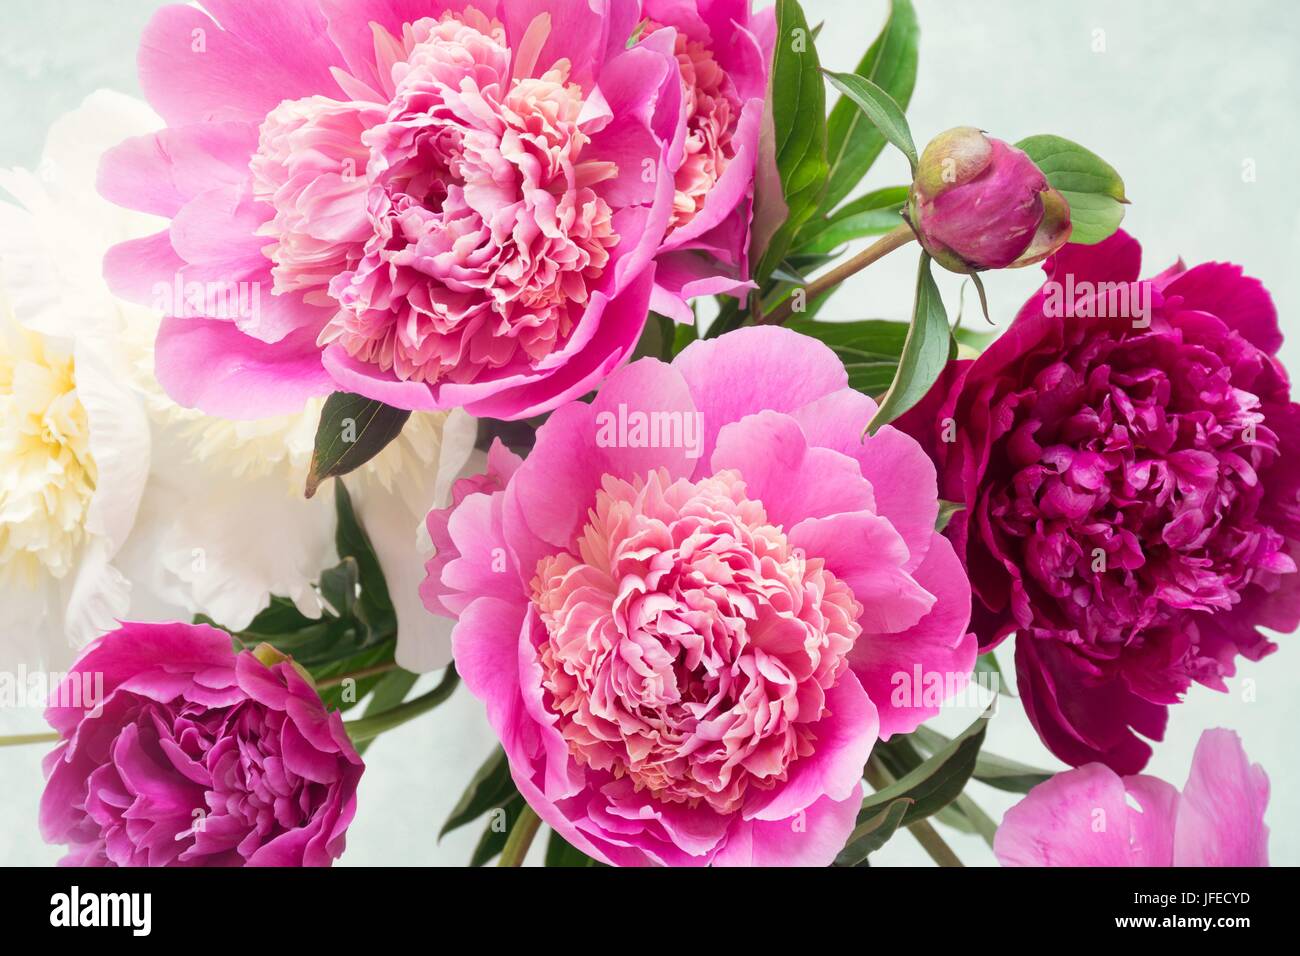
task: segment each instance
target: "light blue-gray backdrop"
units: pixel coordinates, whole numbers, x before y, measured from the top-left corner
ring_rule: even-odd
[[[1181,256],[1190,263],[1217,258],[1239,262],[1271,288],[1290,339],[1282,352],[1289,368],[1300,369],[1300,136],[1295,117],[1300,95],[1300,5],[1288,0],[1077,0],[917,1],[922,30],[920,75],[909,115],[918,143],[953,125],[976,125],[1009,140],[1040,132],[1055,132],[1094,148],[1123,174],[1132,203],[1124,226],[1142,240],[1151,272]],[[0,166],[35,166],[47,124],[99,86],[136,94],[135,43],[157,0],[49,0],[37,5],[6,0],[0,33]],[[383,737],[372,748],[344,864],[460,864],[478,835],[466,829],[437,843],[437,830],[493,740],[475,701],[462,689],[440,712]],[[1225,696],[1198,687],[1171,714],[1168,734],[1148,769],[1181,787],[1197,737],[1206,727],[1225,726],[1239,731],[1252,758],[1264,764],[1274,785],[1269,814],[1273,862],[1300,864],[1300,830],[1291,813],[1300,803],[1300,761],[1295,740],[1300,721],[1300,647],[1295,636],[1282,636],[1278,653],[1261,663],[1244,665]],[[0,864],[48,863],[60,854],[41,843],[34,824],[41,783],[37,748],[0,749]],[[902,252],[854,278],[824,311],[826,319],[906,318],[914,279],[914,256]],[[804,0],[810,22],[826,21],[817,46],[826,67],[850,70],[883,21],[886,0]],[[988,749],[1032,763],[1057,767],[1042,749],[1014,699],[1006,699],[989,732]],[[1004,322],[1042,278],[1037,269],[988,277],[990,308]],[[873,859],[882,864],[928,863],[915,841],[901,834]],[[957,852],[972,865],[994,862],[979,838],[944,830]],[[867,182],[871,188],[906,181],[902,157],[887,154]],[[996,819],[1015,798],[977,785],[971,792]],[[956,732],[973,714],[968,710],[943,714],[938,727]],[[950,307],[956,302],[958,282],[942,284]],[[4,733],[21,729],[7,719]]]

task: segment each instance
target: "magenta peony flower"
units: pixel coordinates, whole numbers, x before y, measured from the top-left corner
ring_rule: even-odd
[[[1300,514],[1299,407],[1290,401],[1286,375],[1275,356],[1282,339],[1270,295],[1236,266],[1212,262],[1187,270],[1180,264],[1149,280],[1139,281],[1140,246],[1124,233],[1093,246],[1068,246],[1045,265],[1049,280],[979,359],[956,368],[901,425],[932,447],[945,480],[941,495],[967,505],[947,530],[966,562],[977,599],[973,623],[986,649],[1014,630],[1019,687],[1029,716],[1048,749],[1073,766],[1099,760],[1120,774],[1140,771],[1152,751],[1136,734],[1161,740],[1168,710],[1194,681],[1222,691],[1238,654],[1255,661],[1276,648],[1256,628],[1291,632],[1300,622]]]
[[[251,652],[234,653],[229,634],[203,625],[127,623],[89,645],[77,661],[45,717],[64,739],[44,762],[47,784],[41,803],[40,824],[44,839],[72,847],[63,864],[90,866],[327,866],[344,851],[346,830],[353,817],[363,764],[345,733],[339,713],[327,713],[317,693],[286,658],[269,666]]]
[[[825,345],[781,328],[759,326],[691,345],[670,364],[644,359],[612,375],[592,404],[570,403],[549,417],[526,461],[494,448],[488,475],[456,487],[453,507],[429,514],[429,530],[438,550],[421,593],[431,610],[458,617],[452,648],[467,687],[485,702],[521,792],[542,818],[581,851],[612,864],[829,864],[849,836],[860,806],[862,767],[876,739],[909,732],[938,710],[940,700],[895,692],[919,670],[954,687],[974,666],[968,584],[950,544],[934,531],[937,511],[934,468],[914,440],[889,427],[860,442],[876,404],[847,386],[845,369]]]
[[[1003,866],[1075,866],[1098,867],[1135,866],[1268,866],[1267,829],[1263,821],[1269,793],[1268,779],[1260,765],[1249,763],[1237,734],[1223,729],[1204,731],[1196,749],[1187,781],[1182,792],[1163,780],[1145,775],[1120,777],[1104,765],[1093,763],[1058,775],[1034,788],[1020,803],[1008,810],[994,838],[994,852]]]
[[[674,50],[680,67],[686,132],[679,161],[674,153],[674,195],[672,216],[657,261],[653,309],[680,322],[694,321],[688,300],[696,296],[738,292],[751,287],[747,257],[753,208],[754,180],[760,130],[775,37],[774,7],[751,14],[751,0],[645,0],[643,36],[667,26],[676,30]]]
[[[654,258],[669,229],[674,250],[709,245],[728,255],[737,247],[705,237],[742,200],[750,151],[743,114],[753,96],[755,53],[743,37],[733,45],[680,40],[673,30],[654,30],[629,47],[640,16],[635,0],[474,0],[287,0],[271,9],[254,0],[213,0],[204,7],[165,6],[148,25],[140,51],[141,84],[169,127],[110,150],[101,167],[100,189],[113,202],[171,218],[169,229],[109,251],[105,273],[118,295],[167,309],[157,346],[158,378],[178,402],[232,418],[297,411],[307,397],[344,389],[415,411],[463,406],[476,415],[512,419],[535,415],[586,392],[630,354],[643,328],[655,278]],[[683,104],[682,55],[699,68],[693,108]],[[714,175],[717,196],[690,215],[683,205]],[[663,278],[685,295],[715,288],[693,286],[668,266]],[[723,59],[740,64],[734,79],[716,73]]]
[[[921,154],[905,214],[923,247],[945,268],[962,273],[1023,266],[1042,261],[1068,241],[1071,230],[1071,213],[1065,198],[1050,185],[1035,163],[1021,150],[971,127],[959,127],[938,135]]]

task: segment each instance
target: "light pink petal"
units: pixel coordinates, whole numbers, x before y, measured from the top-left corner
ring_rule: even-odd
[[[209,15],[194,7],[172,4],[159,9],[145,28],[138,57],[141,84],[148,102],[172,126],[198,122],[234,119],[258,124],[280,101],[319,94],[336,95],[339,91],[327,68],[336,60],[325,37],[325,24],[312,0],[297,0],[240,11],[233,8],[248,6],[219,0],[244,36],[221,28]]]
[[[1153,799],[1159,780],[1145,785],[1141,792],[1148,797],[1152,816],[1134,826],[1124,781],[1105,766],[1093,763],[1058,775],[1035,787],[1021,802],[1007,811],[994,839],[994,851],[1002,866],[1081,866],[1085,867],[1170,866],[1172,859],[1155,855],[1167,851],[1168,839],[1158,834],[1174,825],[1166,815],[1171,804],[1168,794]]]
[[[916,583],[934,597],[933,607],[913,625],[897,633],[881,633],[864,624],[865,630],[850,653],[850,664],[879,710],[881,738],[888,739],[895,733],[909,733],[938,712],[947,688],[961,689],[972,669],[977,652],[976,635],[967,632],[971,609],[971,596],[964,570],[949,541],[935,533],[933,544],[914,576]],[[945,690],[937,703],[926,696],[926,679],[933,674]],[[920,695],[910,692],[919,682]],[[900,685],[909,692],[899,694]]]
[[[842,389],[799,408],[791,414],[799,422],[810,444],[831,449],[854,458],[874,490],[877,513],[886,516],[903,537],[910,551],[906,569],[913,570],[924,559],[932,538],[938,514],[936,470],[933,463],[917,441],[892,426],[885,425],[872,437],[863,432],[878,408],[872,399],[854,389]]]
[[[788,415],[770,411],[764,411],[723,427],[705,474],[728,469],[737,469],[746,485],[747,495],[762,502],[771,523],[789,529],[805,518],[874,510],[872,489],[853,459],[825,448],[810,448],[797,422]],[[705,410],[704,428],[706,435],[712,424]]]
[[[99,192],[107,199],[124,207],[163,216],[174,216],[188,201],[215,187],[241,185],[249,179],[248,163],[258,144],[258,127],[252,122],[224,122],[163,129],[153,133],[128,139],[105,153],[100,162],[97,185]]]
[[[1212,729],[1203,733],[1195,751],[1188,780],[1183,789],[1173,839],[1174,863],[1179,866],[1268,866],[1267,842],[1269,829],[1263,822],[1269,795],[1269,780],[1260,765],[1250,763],[1238,736],[1230,730]]]
[[[696,405],[705,415],[704,461],[710,459],[718,434],[725,425],[764,409],[789,413],[825,395],[847,387],[847,374],[832,350],[816,340],[773,325],[742,328],[719,338],[694,342],[675,358],[673,364],[688,382]],[[773,356],[780,356],[780,376],[773,375]]]
[[[936,597],[904,569],[909,550],[886,518],[865,511],[802,520],[789,533],[790,542],[808,557],[824,559],[827,568],[848,585],[863,608],[858,622],[868,634],[882,632],[893,635],[906,631],[927,616],[936,603]],[[865,638],[865,634],[855,646],[855,652]]]
[[[737,820],[728,836],[726,844],[712,862],[717,866],[808,867],[825,867],[830,865],[843,847],[853,830],[862,801],[862,789],[860,782],[843,801],[824,797],[805,810],[781,821]]]
[[[292,333],[272,346],[243,334],[233,323],[221,320],[164,318],[157,335],[155,359],[157,380],[177,403],[217,416],[238,419],[251,419],[300,412],[308,398],[323,396],[336,389],[322,366],[313,330]]]
[[[727,268],[714,259],[703,254],[685,251],[660,254],[656,261],[656,283],[651,302],[652,310],[683,324],[693,324],[695,316],[689,302],[696,297],[725,294],[740,298],[746,291],[756,287],[750,280],[730,277]]]

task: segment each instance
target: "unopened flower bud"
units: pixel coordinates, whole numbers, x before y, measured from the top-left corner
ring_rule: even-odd
[[[923,151],[909,195],[906,216],[924,249],[946,269],[962,273],[1023,266],[1044,260],[1069,240],[1071,229],[1069,205],[1025,152],[971,127],[959,127],[936,136]]]

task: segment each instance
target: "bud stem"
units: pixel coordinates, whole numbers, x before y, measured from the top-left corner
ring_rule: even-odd
[[[812,301],[854,274],[915,239],[915,235],[910,226],[904,223],[882,237],[862,252],[837,266],[829,272],[809,283],[805,290],[805,301]],[[762,324],[782,324],[793,315],[792,297],[787,297],[779,306],[760,320]]]

